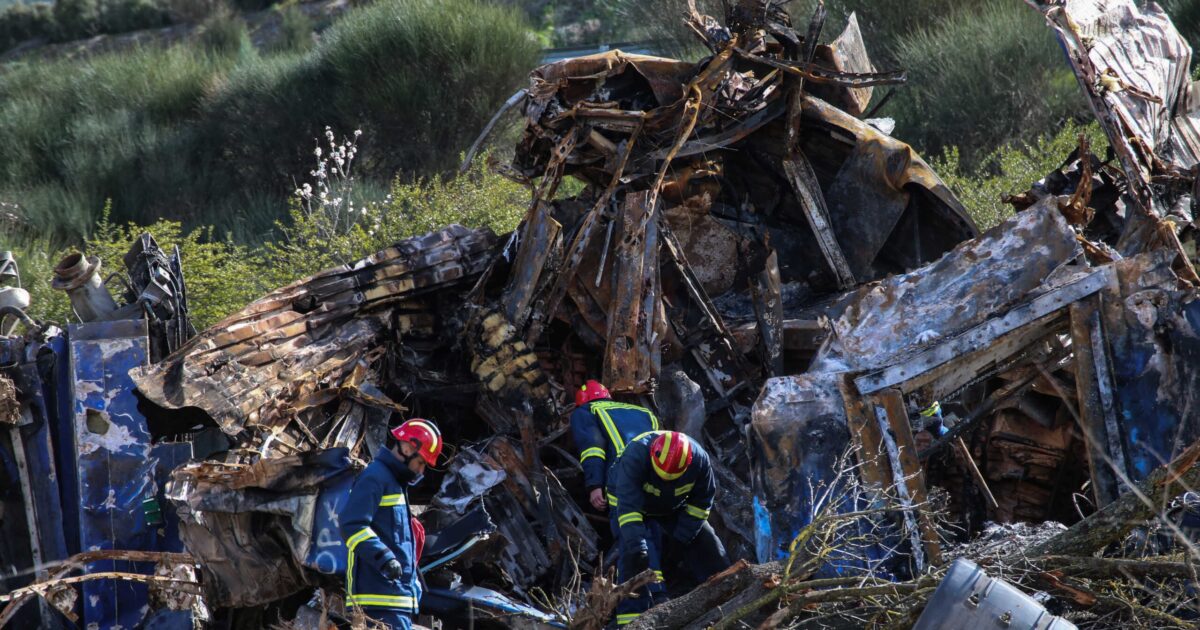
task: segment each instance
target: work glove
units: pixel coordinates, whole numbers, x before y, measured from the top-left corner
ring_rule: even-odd
[[[631,559],[632,569],[632,573],[631,578],[650,568],[648,551],[643,549],[635,552]]]
[[[389,580],[396,580],[400,578],[403,572],[402,565],[395,559],[391,559],[382,567],[381,572],[384,577]]]

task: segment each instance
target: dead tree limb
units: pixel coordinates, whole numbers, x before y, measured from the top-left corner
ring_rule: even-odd
[[[782,573],[783,568],[779,561],[762,565],[752,565],[743,560],[711,577],[704,583],[683,596],[656,606],[641,615],[628,626],[628,630],[649,630],[682,628],[752,586],[768,581]]]
[[[1100,579],[1141,578],[1191,578],[1191,571],[1186,562],[1157,560],[1146,558],[1129,559],[1123,558],[1098,558],[1087,556],[1048,556],[1030,559],[1031,563],[1045,570],[1055,570],[1076,578]]]
[[[602,630],[612,617],[619,602],[633,595],[635,591],[656,580],[653,570],[647,569],[623,583],[615,586],[611,571],[607,577],[597,576],[593,581],[592,585],[585,598],[585,604],[572,618],[568,626],[569,630]]]
[[[1200,440],[1191,445],[1170,463],[1155,469],[1147,478],[1095,513],[1050,539],[1027,549],[1026,555],[1030,557],[1055,555],[1078,556],[1088,555],[1120,539],[1165,507],[1161,503],[1200,485]]]

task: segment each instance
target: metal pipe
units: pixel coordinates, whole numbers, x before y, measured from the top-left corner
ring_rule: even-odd
[[[53,288],[67,292],[77,317],[84,322],[100,321],[107,319],[110,314],[117,310],[117,304],[105,286],[100,275],[101,260],[96,256],[85,257],[80,253],[72,253],[62,259],[54,270]]]

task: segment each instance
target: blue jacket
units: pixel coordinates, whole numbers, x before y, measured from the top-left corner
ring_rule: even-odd
[[[418,611],[421,589],[417,572],[414,543],[407,498],[407,487],[415,478],[415,474],[389,450],[380,450],[378,455],[357,478],[340,518],[340,527],[349,552],[347,571],[347,603],[368,607],[393,609],[414,614]],[[389,580],[382,575],[381,569],[390,559],[396,559],[404,569],[399,580]]]
[[[611,492],[616,498],[615,511],[619,527],[622,555],[647,549],[644,517],[674,517],[675,525],[669,533],[674,539],[686,544],[692,541],[708,518],[715,498],[716,484],[709,456],[694,439],[686,437],[691,443],[692,461],[687,470],[676,480],[664,480],[653,470],[650,458],[650,445],[659,432],[655,431],[641,435],[629,443],[612,470]]]
[[[571,428],[575,444],[580,453],[580,462],[583,468],[585,485],[589,490],[606,486],[608,468],[616,461],[629,441],[642,434],[659,428],[658,420],[651,411],[643,407],[616,402],[608,399],[593,401],[576,408],[571,415]]]

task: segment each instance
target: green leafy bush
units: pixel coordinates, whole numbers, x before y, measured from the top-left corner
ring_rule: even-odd
[[[43,3],[26,4],[20,3],[12,6],[0,13],[0,50],[7,50],[16,46],[21,43],[34,38],[51,38],[57,31],[52,5]]]
[[[99,0],[56,0],[53,5],[53,13],[58,29],[55,37],[59,42],[93,36],[99,32],[100,5]]]
[[[1091,152],[1103,156],[1108,142],[1098,124],[1094,123],[1085,126],[1069,122],[1055,134],[1039,137],[1029,144],[1016,142],[990,152],[978,166],[964,165],[958,148],[951,148],[939,158],[933,161],[932,166],[963,203],[979,228],[985,230],[1005,220],[1013,214],[1013,208],[1001,201],[1002,196],[1021,193],[1055,169],[1080,145],[1078,139],[1081,133],[1088,138]]]
[[[897,121],[896,135],[932,154],[952,144],[958,147],[963,161],[973,163],[992,149],[1014,140],[1026,142],[1056,129],[1064,122],[1087,111],[1078,83],[1063,61],[1061,52],[1040,16],[1022,4],[998,0],[989,0],[969,11],[960,10],[932,27],[909,32],[895,48],[899,65],[909,71],[909,83],[898,95],[896,107],[891,110]]]

